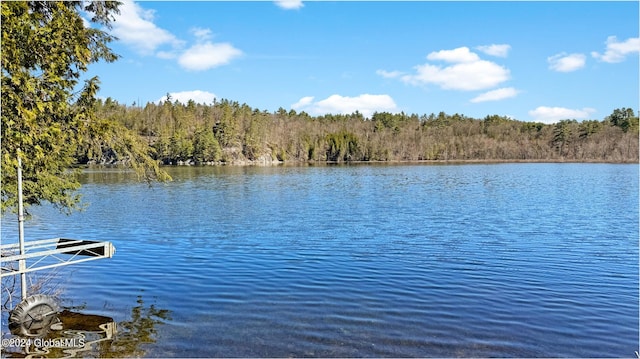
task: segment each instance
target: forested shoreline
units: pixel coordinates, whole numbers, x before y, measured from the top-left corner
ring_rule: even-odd
[[[569,119],[552,124],[517,121],[504,116],[492,115],[479,119],[457,114],[450,115],[443,112],[426,115],[380,112],[366,118],[357,111],[351,114],[314,116],[293,110],[264,111],[224,99],[208,105],[167,100],[162,103],[147,103],[144,107],[135,105],[127,106],[109,98],[96,103],[96,126],[108,135],[98,136],[80,149],[77,157],[80,164],[115,164],[128,162],[126,146],[146,146],[154,159],[166,165],[185,164],[265,164],[279,162],[404,162],[431,161],[513,162],[532,161],[621,162],[628,163],[638,162],[638,118],[631,108],[616,109],[603,120],[578,121]]]
[[[356,163],[436,161],[511,162],[538,161],[607,162],[638,163],[638,119],[633,110],[626,108],[616,109],[604,118],[580,122],[570,119],[551,124],[525,122],[490,114],[483,118],[473,118],[459,114],[415,114],[380,112],[365,116],[361,113],[315,116],[282,108],[272,112],[266,111],[225,99],[216,100],[209,104],[181,103],[169,98],[164,102],[126,105],[109,98],[99,100],[100,78],[86,74],[91,64],[103,61],[110,64],[119,58],[108,46],[116,39],[108,31],[121,4],[117,2],[19,2],[5,1],[2,5],[2,104],[1,207],[2,211],[18,209],[20,203],[29,206],[48,202],[65,211],[77,210],[80,204],[78,172],[70,169],[92,164],[126,166],[133,169],[139,179],[150,182],[170,180],[170,176],[159,165],[190,164]],[[22,197],[18,188],[18,172],[22,172]]]

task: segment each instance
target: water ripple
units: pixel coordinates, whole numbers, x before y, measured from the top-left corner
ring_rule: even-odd
[[[86,211],[66,218],[45,207],[37,210],[28,228],[30,237],[63,236],[112,240],[118,249],[113,259],[76,267],[66,285],[69,302],[84,302],[89,309],[120,319],[140,295],[150,298],[158,308],[169,309],[173,318],[158,329],[159,340],[149,348],[148,356],[211,357],[559,357],[629,357],[638,346],[638,165],[508,164],[452,166],[369,166],[173,169],[174,183],[151,187],[121,180],[115,183],[95,177],[83,187],[84,197],[93,203]],[[3,239],[16,234],[3,217]]]

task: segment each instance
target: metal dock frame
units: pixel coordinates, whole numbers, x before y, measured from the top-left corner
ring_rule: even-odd
[[[104,241],[96,241],[59,238],[41,240],[24,242],[24,250],[23,254],[15,254],[21,248],[19,243],[8,244],[0,246],[0,265],[1,267],[0,278],[11,275],[27,273],[39,270],[53,268],[93,260],[105,258],[112,258],[115,252],[115,248],[112,243]],[[5,264],[8,262],[15,262],[19,263],[24,260],[25,265],[24,268],[14,268]],[[56,262],[47,264],[46,259],[51,259]],[[28,263],[27,260],[36,260],[32,263]]]

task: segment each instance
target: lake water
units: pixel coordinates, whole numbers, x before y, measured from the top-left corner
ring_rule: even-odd
[[[84,212],[66,216],[49,207],[32,208],[33,217],[26,223],[26,240],[58,237],[109,240],[118,248],[114,258],[71,266],[58,273],[64,306],[111,317],[118,323],[119,334],[143,356],[193,357],[633,357],[639,341],[638,229],[639,165],[595,164],[467,164],[463,165],[371,165],[243,167],[192,167],[168,168],[175,181],[147,186],[116,170],[94,170],[84,173],[82,193],[89,206]],[[4,244],[17,238],[15,217],[3,217],[2,236]]]

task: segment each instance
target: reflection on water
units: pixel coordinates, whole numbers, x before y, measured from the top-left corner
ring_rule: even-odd
[[[159,309],[153,304],[146,306],[140,295],[128,319],[117,323],[111,317],[65,310],[58,314],[57,320],[53,321],[49,327],[43,328],[40,337],[25,338],[17,336],[3,338],[2,345],[2,351],[3,357],[14,358],[62,358],[85,357],[106,358],[140,357],[145,356],[146,352],[144,345],[155,343],[157,339],[157,326],[171,320],[169,311],[165,309]]]
[[[111,241],[118,249],[116,256],[104,262],[74,266],[72,274],[63,272],[65,306],[87,305],[82,311],[114,318],[118,332],[113,338],[99,343],[88,356],[215,357],[631,357],[638,343],[638,165],[578,164],[485,164],[448,166],[379,165],[169,168],[173,182],[151,185],[139,183],[120,170],[84,172],[82,194],[89,205],[85,211],[64,217],[51,207],[34,208],[26,234],[29,240],[57,236]],[[3,218],[2,238],[17,238],[15,217]],[[144,305],[135,301],[141,293],[145,299]]]
[[[100,348],[99,357],[140,357],[145,355],[144,345],[147,344],[155,343],[157,338],[157,326],[163,324],[171,319],[169,310],[163,309],[158,309],[153,303],[149,306],[145,306],[142,298],[140,295],[137,300],[137,305],[132,308],[131,313],[131,319],[118,323],[118,333],[113,341],[109,342],[104,348]]]

